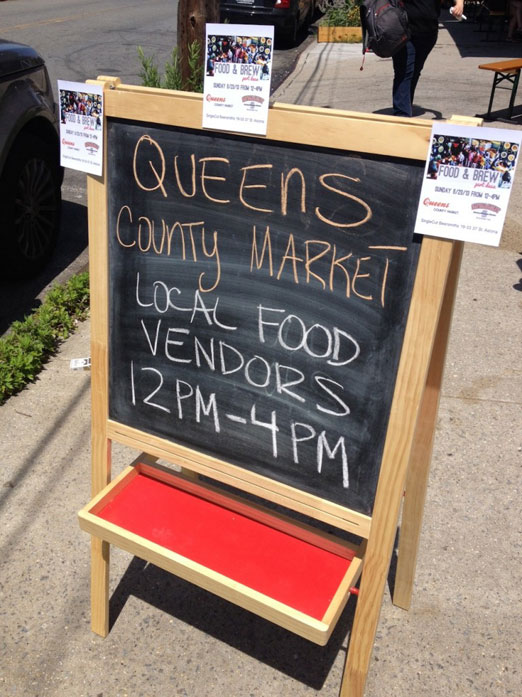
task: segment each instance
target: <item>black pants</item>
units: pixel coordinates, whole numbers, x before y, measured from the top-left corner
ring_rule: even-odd
[[[411,117],[414,92],[426,59],[436,43],[438,31],[426,33],[419,33],[412,36],[403,49],[393,56],[394,77],[393,86],[393,115]]]

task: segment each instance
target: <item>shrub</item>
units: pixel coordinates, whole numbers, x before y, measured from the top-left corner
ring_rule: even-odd
[[[360,16],[359,3],[352,0],[346,0],[341,4],[329,8],[321,20],[321,25],[325,26],[338,27],[342,26],[347,27],[356,27],[360,26]]]
[[[14,322],[8,335],[0,339],[0,404],[4,403],[9,397],[18,392],[30,382],[34,381],[46,361],[56,350],[60,343],[70,335],[79,321],[87,317],[89,305],[89,274],[85,272],[72,277],[66,284],[53,286],[38,309],[22,321]]]
[[[198,92],[203,92],[203,72],[200,61],[200,55],[201,49],[198,41],[195,41],[189,45],[189,54],[188,58],[189,68],[188,84],[184,86],[182,78],[179,51],[177,46],[172,50],[170,61],[167,61],[164,68],[164,74],[162,78],[153,57],[146,56],[141,46],[138,46],[137,50],[142,69],[140,73],[140,77],[144,86],[158,88],[178,90],[186,89],[187,91]]]

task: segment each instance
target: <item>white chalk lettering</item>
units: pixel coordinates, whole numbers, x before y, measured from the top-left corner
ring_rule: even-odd
[[[335,416],[345,416],[350,413],[350,409],[346,403],[325,384],[325,382],[340,388],[340,390],[344,390],[344,387],[338,382],[321,375],[315,375],[314,380],[318,386],[340,405],[342,408],[341,412],[331,410],[316,403],[316,408],[320,411]]]
[[[288,314],[280,321],[272,321],[265,318],[272,313],[277,313],[281,315],[287,312],[283,309],[266,307],[258,304],[258,338],[261,343],[267,343],[266,333],[270,330],[264,328],[276,327],[277,331],[275,338],[280,346],[290,352],[303,350],[313,358],[322,359],[328,359],[326,363],[337,367],[347,365],[356,359],[360,354],[360,347],[358,343],[351,335],[337,327],[330,329],[317,323],[307,328],[303,320],[294,314]],[[322,334],[323,342],[323,348],[319,351],[313,351],[313,344],[321,342],[313,342],[310,337],[313,332]],[[292,336],[292,343],[289,341]]]
[[[190,333],[189,329],[183,328],[177,328],[169,327],[165,340],[165,356],[171,361],[181,363],[191,363],[191,359],[185,359],[173,356],[169,351],[169,346],[183,346],[185,342],[181,341],[174,340],[170,338],[170,333],[177,334],[175,333],[187,335]]]
[[[315,437],[316,433],[315,429],[311,426],[307,424],[296,422],[291,422],[291,436],[293,455],[293,459],[295,464],[299,464],[298,450],[297,445],[300,442],[308,441]],[[298,438],[297,431],[298,428],[302,429],[306,429],[307,432],[308,433]]]
[[[330,459],[334,458],[339,447],[341,451],[342,463],[342,481],[344,489],[349,487],[348,464],[345,443],[344,436],[340,436],[333,450],[330,447],[326,438],[326,432],[322,431],[319,435],[317,443],[317,471],[321,474],[323,462],[323,454],[326,450],[327,455]]]
[[[206,406],[198,384],[196,387],[196,422],[200,423],[201,410],[205,416],[209,416],[212,413],[215,432],[220,433],[220,425],[215,393],[210,394],[207,405]]]
[[[270,422],[263,422],[258,419],[256,413],[256,405],[254,404],[251,409],[251,414],[250,416],[252,424],[269,430],[272,436],[272,454],[275,459],[278,455],[277,442],[277,434],[279,430],[277,423],[276,412],[274,409],[271,413],[271,418]]]
[[[142,372],[151,372],[157,375],[159,379],[158,385],[148,396],[143,399],[143,402],[148,405],[166,412],[170,414],[170,409],[162,405],[155,403],[151,401],[154,396],[159,392],[163,385],[164,380],[162,373],[158,369],[151,367],[145,367],[141,368]]]

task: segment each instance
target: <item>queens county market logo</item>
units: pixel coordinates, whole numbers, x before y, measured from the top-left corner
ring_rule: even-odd
[[[478,217],[482,219],[494,218],[501,211],[500,207],[493,204],[487,203],[474,203],[471,207],[474,214]]]
[[[94,155],[98,151],[99,147],[99,145],[91,141],[88,141],[84,143],[85,148],[86,148],[90,155]]]
[[[241,98],[243,103],[250,111],[255,111],[263,105],[265,98],[258,96],[250,95],[246,95]]]

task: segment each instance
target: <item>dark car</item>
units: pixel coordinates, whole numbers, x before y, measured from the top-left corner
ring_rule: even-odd
[[[0,39],[0,270],[3,277],[28,277],[38,272],[50,257],[56,242],[60,223],[62,170],[59,163],[59,135],[57,115],[48,74],[43,60],[35,50],[27,46]]]
[[[285,41],[294,44],[299,30],[303,25],[307,26],[312,22],[315,10],[315,0],[220,0],[221,21],[228,20],[233,23],[244,23],[264,25],[273,25]]]

